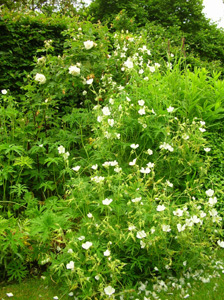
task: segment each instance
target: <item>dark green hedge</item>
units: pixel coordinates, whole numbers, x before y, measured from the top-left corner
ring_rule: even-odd
[[[58,55],[62,54],[65,37],[60,33],[67,28],[66,17],[56,15],[50,18],[40,14],[30,12],[25,14],[12,12],[4,10],[0,18],[0,70],[1,74],[0,79],[0,89],[9,89],[15,95],[21,93],[20,88],[26,78],[26,74],[30,72],[33,68],[34,56],[38,55],[39,56],[46,54],[44,52],[36,54],[38,49],[43,48],[45,40],[53,39],[52,49],[51,50],[53,55]]]

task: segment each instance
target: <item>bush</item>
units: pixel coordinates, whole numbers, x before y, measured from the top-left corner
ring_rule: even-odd
[[[0,41],[1,45],[1,78],[0,85],[6,89],[9,89],[15,95],[21,94],[21,88],[26,80],[26,76],[34,68],[33,60],[36,53],[39,48],[43,47],[44,41],[53,39],[52,54],[57,55],[62,54],[64,41],[65,37],[61,36],[61,32],[66,29],[69,18],[64,17],[54,14],[51,19],[43,14],[27,11],[25,10],[21,12],[11,12],[6,9],[1,11],[0,27],[1,33]]]
[[[105,26],[84,21],[71,26],[63,33],[66,37],[64,53],[58,57],[51,53],[51,42],[45,42],[45,48],[40,49],[41,56],[35,59],[35,66],[23,88],[26,93],[19,102],[6,90],[2,90],[0,115],[1,141],[0,149],[2,198],[1,241],[5,245],[1,250],[1,268],[9,279],[23,279],[29,267],[35,264],[45,267],[53,280],[65,285],[65,289],[74,292],[79,299],[105,299],[113,294],[124,296],[129,299],[139,291],[149,293],[150,284],[142,282],[159,278],[165,283],[166,278],[193,276],[201,267],[207,270],[215,264],[217,244],[223,248],[222,229],[223,192],[220,185],[210,182],[210,177],[213,147],[209,134],[215,132],[219,135],[223,119],[223,81],[219,80],[220,74],[215,73],[211,77],[206,69],[188,70],[184,56],[168,52],[166,57],[156,60],[156,49],[150,49],[145,36],[117,32],[110,34]],[[8,229],[9,221],[13,223],[12,228]],[[14,263],[19,256],[19,264]]]

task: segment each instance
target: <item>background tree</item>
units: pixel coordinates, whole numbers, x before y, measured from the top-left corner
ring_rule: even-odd
[[[138,1],[130,0],[114,0],[94,0],[90,5],[90,11],[94,14],[95,18],[97,18],[103,21],[118,13],[123,9],[125,9],[130,17],[135,17],[137,21],[140,25],[144,25],[145,21],[155,21],[159,22],[164,26],[170,26],[177,25],[181,27],[181,29],[190,30],[197,27],[197,23],[205,19],[203,12],[202,14],[203,6],[203,0],[142,0]]]
[[[85,3],[81,0],[19,0],[15,1],[7,0],[0,0],[0,6],[3,5],[9,9],[12,10],[20,10],[25,8],[33,10],[37,10],[45,12],[53,11],[53,10],[65,12],[63,11],[72,11],[77,8],[81,6],[81,7],[85,5]]]
[[[216,24],[211,24],[210,22],[205,16],[203,12],[203,0],[141,0],[137,1],[131,0],[94,0],[89,7],[89,13],[91,13],[96,21],[100,20],[103,22],[111,23],[115,19],[122,18],[122,13],[119,13],[123,10],[128,18],[134,18],[137,26],[129,26],[130,22],[126,22],[127,28],[122,29],[132,29],[136,30],[136,27],[142,28],[144,27],[150,33],[150,28],[155,25],[158,29],[158,33],[154,33],[160,37],[161,31],[164,33],[163,38],[170,38],[170,33],[174,33],[179,39],[178,43],[181,45],[183,41],[187,47],[188,51],[198,55],[201,59],[209,61],[218,60],[224,63],[224,34],[223,29],[217,28]],[[173,40],[177,40],[175,36]],[[165,29],[165,33],[162,29],[161,28]]]

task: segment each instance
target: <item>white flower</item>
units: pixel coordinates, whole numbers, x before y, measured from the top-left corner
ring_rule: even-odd
[[[128,68],[129,69],[133,68],[134,66],[132,61],[128,58],[128,60],[124,62],[124,66]]]
[[[100,278],[99,274],[98,276],[97,274],[95,277],[96,280],[99,280]]]
[[[174,151],[172,150],[174,150],[172,146],[164,142],[161,146],[160,144],[160,149],[170,150],[168,151],[172,152]]]
[[[58,296],[54,296],[53,298],[54,300],[58,300],[59,299]]]
[[[172,63],[168,62],[167,63],[167,69],[168,67],[171,71],[172,67]]]
[[[102,201],[103,205],[110,205],[110,203],[114,200],[110,199],[106,198],[106,199]]]
[[[175,210],[177,211],[173,211],[173,214],[179,217],[181,217],[182,216],[184,211],[180,209]]]
[[[156,210],[159,212],[163,211],[167,208],[163,205],[158,205]]]
[[[102,183],[103,182],[105,178],[101,176],[94,176],[96,177],[92,177],[91,180],[96,182],[97,183]]]
[[[114,124],[114,119],[108,119],[108,123],[112,128]]]
[[[65,152],[65,148],[63,146],[59,146],[58,149],[59,154],[64,154]]]
[[[150,149],[148,149],[147,152],[148,155],[152,155],[153,153],[154,152]]]
[[[165,232],[170,232],[171,230],[171,229],[170,225],[162,225],[162,230]]]
[[[136,237],[139,239],[141,239],[147,236],[144,230],[140,231],[138,231]]]
[[[155,228],[153,227],[150,229],[152,235],[155,231]]]
[[[70,155],[70,153],[68,152],[64,153],[63,156],[64,160],[67,160]]]
[[[168,112],[172,112],[174,109],[174,107],[169,106],[167,109]]]
[[[98,166],[98,164],[96,164],[91,167],[93,170],[97,170]]]
[[[189,139],[189,135],[187,135],[186,133],[182,135],[182,137],[184,140],[188,140]]]
[[[131,200],[133,203],[138,202],[140,202],[142,198],[143,197],[138,197],[136,198]]]
[[[214,190],[210,189],[205,192],[208,197],[212,197],[214,193]]]
[[[198,218],[195,214],[191,219],[193,223],[195,223],[196,224],[201,222],[200,218]]]
[[[70,248],[71,249],[68,249],[67,253],[72,254],[73,252],[74,251]]]
[[[86,251],[87,250],[92,246],[92,242],[87,241],[87,242],[82,244],[82,249],[83,247]]]
[[[213,209],[209,211],[210,216],[215,217],[219,214],[218,213],[213,207]]]
[[[218,240],[217,243],[221,248],[224,248],[224,241],[222,241]]]
[[[144,106],[145,102],[144,100],[139,100],[138,103],[140,106]]]
[[[103,118],[102,116],[98,116],[97,119],[98,122],[102,122]]]
[[[148,165],[147,166],[150,168],[154,168],[154,163],[150,162],[146,164]]]
[[[94,42],[89,40],[88,40],[84,42],[84,45],[87,50],[91,49],[94,45]]]
[[[104,291],[106,295],[110,296],[115,293],[115,289],[113,287],[109,286],[108,285],[105,289],[104,287]]]
[[[75,293],[71,292],[67,295],[70,296],[72,297],[74,294]]]
[[[201,211],[200,214],[200,218],[204,218],[207,214],[203,211]]]
[[[88,218],[92,218],[94,216],[90,213],[88,213],[87,216]]]
[[[139,144],[132,144],[129,146],[133,149],[137,149],[139,146]]]
[[[87,80],[86,83],[86,84],[90,84],[89,85],[93,83],[93,78],[91,78]]]
[[[154,70],[156,70],[154,66],[149,66],[150,73],[151,71],[152,73],[156,71]]]
[[[69,69],[69,74],[76,76],[78,76],[80,73],[80,68],[79,68],[76,66],[70,66]]]
[[[110,166],[117,166],[118,164],[118,163],[115,159],[114,161],[110,161]]]
[[[145,79],[143,80],[148,81],[149,79],[149,77],[147,76],[143,78]]]
[[[153,108],[151,111],[155,116],[156,114],[154,110]]]
[[[207,152],[211,151],[211,148],[204,148],[204,151]]]
[[[118,173],[122,171],[122,168],[117,166],[114,168],[114,170],[117,174]]]
[[[161,66],[159,63],[155,63],[154,65],[157,69],[158,68]]]
[[[104,252],[104,256],[110,256],[110,254],[111,254],[109,250],[108,249]]]
[[[148,168],[143,168],[143,166],[140,170],[140,173],[147,174],[148,174],[152,171]]]
[[[216,204],[217,202],[217,198],[215,197],[211,198],[209,198],[209,205],[212,206]]]
[[[132,166],[136,164],[136,159],[135,159],[131,162],[129,162],[129,165]]]
[[[191,296],[188,294],[186,294],[183,298],[185,299]]]
[[[45,63],[46,62],[46,58],[44,56],[37,59],[37,64],[39,64],[40,65]]]
[[[13,297],[13,293],[7,293],[5,294],[9,297]]]
[[[85,239],[85,236],[81,236],[77,239],[81,241]]]
[[[145,107],[144,107],[139,110],[138,111],[139,114],[142,115],[146,114],[145,109]]]
[[[147,51],[147,46],[145,45],[143,45],[142,48],[137,49],[140,50],[143,52]]]
[[[101,165],[106,168],[110,166],[110,162],[105,162]]]
[[[200,123],[203,127],[206,123],[204,121],[200,121]]]
[[[142,70],[141,68],[139,71],[139,74],[143,74],[144,72],[143,68]]]
[[[74,262],[72,261],[70,261],[66,266],[67,269],[69,269],[73,270],[74,268]]]
[[[78,172],[81,167],[82,166],[75,166],[77,167],[73,167],[72,169],[77,172]]]
[[[204,128],[200,128],[198,129],[202,132],[205,132],[207,130]]]
[[[108,116],[108,115],[112,114],[111,113],[108,107],[106,106],[104,107],[103,107],[102,111],[104,115]]]
[[[5,95],[6,93],[7,95],[7,91],[8,90],[5,89],[1,90],[1,93]]]
[[[130,225],[128,228],[129,231],[131,231],[137,228],[133,225]]]
[[[173,183],[172,183],[168,180],[166,180],[166,184],[170,187],[172,188],[173,187]]]
[[[85,89],[82,94],[85,96],[87,93],[87,91]]]
[[[177,224],[177,228],[179,232],[184,231],[186,226],[187,225],[183,225],[183,227],[181,224]]]
[[[44,84],[46,81],[46,77],[42,74],[37,73],[35,76],[35,80],[39,82],[40,84]]]
[[[140,244],[142,249],[145,248],[146,244],[144,241],[140,240]]]

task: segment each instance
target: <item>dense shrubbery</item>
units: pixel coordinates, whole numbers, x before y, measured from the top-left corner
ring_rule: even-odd
[[[89,15],[89,11],[79,16],[73,16],[72,12],[66,16],[54,12],[51,17],[35,12],[30,12],[26,10],[13,12],[6,9],[2,9],[0,23],[1,35],[0,39],[1,45],[1,54],[0,63],[2,76],[0,82],[2,86],[9,89],[14,96],[20,96],[24,93],[21,87],[26,84],[27,78],[34,67],[33,60],[35,56],[39,57],[46,54],[46,49],[44,49],[44,41],[53,39],[52,47],[48,51],[51,55],[56,56],[61,55],[66,52],[67,44],[65,43],[67,31],[69,36],[69,28],[71,28],[87,15]],[[191,71],[196,67],[205,67],[211,74],[214,69],[223,72],[222,64],[223,60],[223,32],[214,25],[209,25],[207,21],[202,22],[203,28],[193,33],[185,30],[179,24],[174,22],[172,26],[165,27],[157,20],[146,19],[143,28],[139,23],[136,15],[130,16],[126,8],[111,18],[111,22],[107,24],[110,32],[117,30],[122,30],[132,32],[147,37],[147,45],[151,49],[154,61],[167,60],[167,53],[174,53],[176,58],[186,56],[186,63],[191,66]],[[113,44],[109,38],[107,45],[110,54],[113,49]],[[79,97],[77,97],[75,102],[79,102]],[[89,21],[93,19],[88,16]],[[43,49],[37,53],[39,48]],[[102,27],[105,31],[107,27]]]
[[[103,22],[110,24],[116,28],[121,29],[127,29],[134,32],[138,28],[147,28],[149,39],[153,39],[156,43],[160,44],[161,40],[167,42],[170,38],[172,46],[180,47],[183,39],[186,46],[185,50],[187,54],[197,55],[204,63],[208,62],[223,63],[224,59],[224,36],[223,29],[209,22],[203,13],[203,1],[199,0],[192,0],[186,1],[180,0],[176,1],[168,0],[156,0],[128,1],[124,0],[115,2],[110,0],[105,1],[99,0],[95,0],[90,4],[89,12],[93,14],[95,21],[101,20]]]
[[[0,82],[1,86],[9,89],[15,95],[21,94],[21,88],[26,80],[26,75],[30,73],[34,66],[33,61],[34,56],[37,54],[37,50],[44,46],[44,40],[53,40],[52,54],[57,55],[62,54],[65,37],[61,35],[61,32],[67,28],[67,23],[69,18],[63,17],[55,14],[51,18],[41,14],[24,10],[21,12],[11,12],[6,9],[1,11],[0,26],[1,34],[0,38],[1,50],[0,69],[2,74]],[[46,54],[45,50],[42,54]]]
[[[224,107],[223,103],[224,85],[218,72],[209,73],[205,68],[191,70],[181,48],[159,55],[154,43],[149,41],[146,33],[141,35],[118,31],[111,34],[105,25],[75,21],[63,34],[65,38],[64,49],[59,57],[52,52],[52,42],[46,41],[35,60],[35,65],[22,88],[24,93],[19,102],[6,87],[2,87],[0,114],[0,175],[1,193],[0,241],[3,246],[0,250],[1,271],[4,278],[22,280],[34,266],[40,265],[53,280],[62,284],[65,291],[74,292],[78,299],[109,299],[111,295],[128,299],[134,296],[145,300],[153,290],[156,296],[161,290],[167,291],[175,286],[175,277],[206,279],[200,270],[208,271],[215,267],[217,246],[224,247],[222,226],[223,204],[223,177],[213,172],[211,165],[220,170],[219,162],[223,160],[223,155],[214,144],[213,134],[223,142],[223,129]],[[183,297],[189,292],[187,286],[182,285]],[[156,284],[151,288],[152,281]]]

